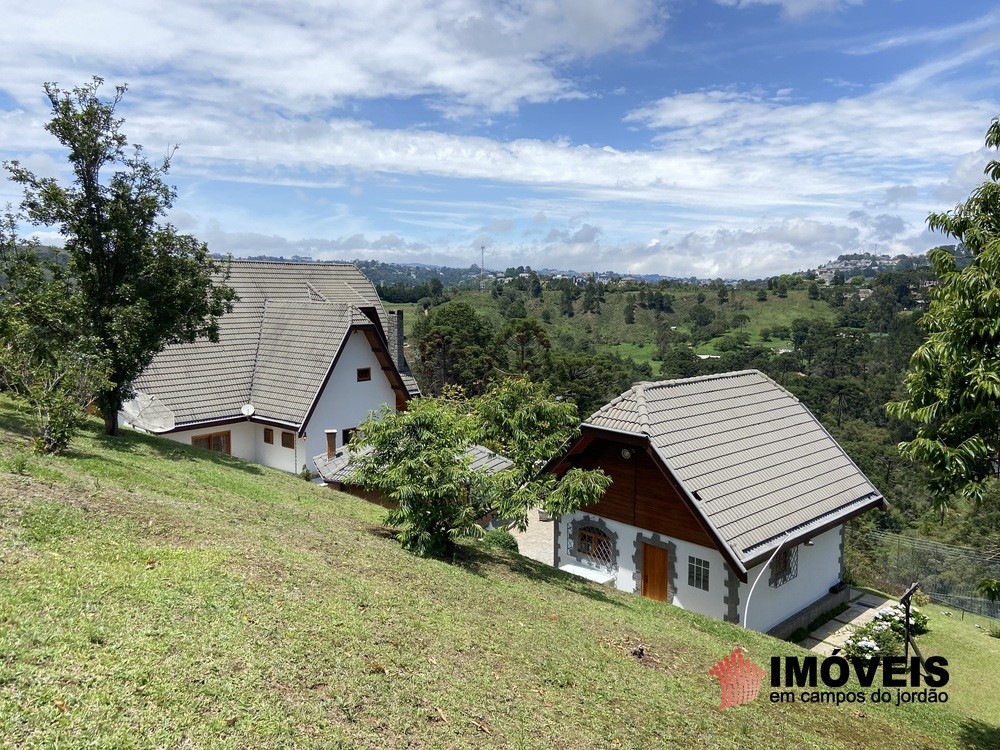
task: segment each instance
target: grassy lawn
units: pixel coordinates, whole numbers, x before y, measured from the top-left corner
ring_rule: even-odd
[[[938,654],[948,658],[951,678],[946,690],[956,710],[984,724],[998,725],[997,713],[1000,708],[1000,698],[997,694],[997,665],[1000,661],[1000,638],[990,637],[990,626],[999,624],[986,618],[954,610],[934,604],[921,608],[930,618],[930,631],[916,639],[923,656]]]
[[[960,695],[944,706],[774,705],[763,699],[723,711],[718,708],[719,690],[706,670],[738,645],[763,666],[771,655],[805,654],[792,645],[662,604],[598,587],[519,557],[465,543],[455,561],[426,560],[407,555],[381,525],[382,509],[285,474],[165,440],[134,434],[105,439],[94,421],[64,457],[25,457],[25,430],[10,400],[0,398],[0,747],[199,748],[387,747],[444,748],[500,747],[925,748],[998,747],[997,698],[985,681],[975,710]],[[950,657],[958,647],[945,641],[938,650]],[[954,668],[951,690],[965,674]],[[639,644],[646,650],[641,660],[631,654]]]

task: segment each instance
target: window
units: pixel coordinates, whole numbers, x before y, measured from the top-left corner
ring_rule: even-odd
[[[295,438],[294,433],[288,432],[283,431],[281,435],[281,443],[282,447],[287,448],[295,448]]]
[[[595,562],[611,567],[613,558],[613,545],[611,540],[605,532],[593,526],[580,528],[577,534],[577,552],[582,556],[591,558]]]
[[[689,556],[688,567],[688,585],[692,587],[701,589],[707,591],[709,590],[709,561],[691,556]]]
[[[366,367],[364,368],[357,368],[357,382],[371,381],[371,367]]]
[[[274,444],[274,430],[271,428],[264,428],[263,433],[263,437],[264,443],[269,444]]]
[[[231,455],[231,435],[230,431],[192,436],[191,441],[194,446]]]
[[[793,579],[797,576],[798,546],[781,550],[775,557],[771,565],[771,577],[769,581],[770,586],[777,587]]]
[[[343,429],[342,434],[342,443],[344,447],[349,444],[353,438],[353,435],[357,432],[357,428],[356,427],[352,428],[347,428]]]

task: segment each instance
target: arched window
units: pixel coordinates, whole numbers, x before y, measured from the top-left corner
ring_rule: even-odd
[[[613,542],[605,532],[595,526],[586,526],[578,529],[576,550],[578,554],[604,566],[611,567],[614,555]]]

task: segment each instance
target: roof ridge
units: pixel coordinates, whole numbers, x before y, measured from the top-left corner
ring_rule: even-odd
[[[727,379],[749,375],[759,375],[766,378],[767,376],[759,370],[753,369],[744,370],[696,376],[685,378],[669,379],[657,381],[648,381],[643,384],[652,387],[661,387],[670,386],[721,379]]]
[[[312,295],[314,294],[319,297],[319,300],[323,302],[329,302],[329,300],[317,289],[308,281],[306,281],[307,295],[309,302],[313,302]]]
[[[650,422],[647,404],[645,397],[645,386],[649,383],[643,382],[639,382],[634,385],[632,389],[634,391],[636,398],[638,422],[640,428],[640,432],[646,435],[650,435]]]

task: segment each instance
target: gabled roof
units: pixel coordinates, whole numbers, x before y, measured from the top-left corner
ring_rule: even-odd
[[[235,289],[242,302],[259,304],[263,299],[274,300],[339,303],[359,308],[367,307],[374,308],[383,332],[389,344],[388,349],[411,397],[421,392],[405,360],[399,355],[394,345],[397,320],[395,315],[387,314],[372,282],[352,263],[315,263],[231,260],[228,285]]]
[[[820,527],[845,520],[869,508],[885,504],[880,493],[806,407],[789,392],[758,371],[750,370],[702,377],[638,384],[599,410],[584,423],[584,427],[622,432],[647,438],[654,457],[678,479],[695,512],[746,568],[779,544],[786,534],[817,532]]]
[[[190,424],[241,418],[243,405],[253,404],[254,418],[300,425],[304,422],[335,358],[351,330],[366,330],[370,341],[381,342],[391,358],[393,347],[387,344],[382,319],[388,319],[371,283],[351,264],[290,264],[233,260],[229,282],[239,297],[231,312],[221,317],[217,344],[202,338],[192,343],[171,345],[158,355],[135,383],[136,391],[154,396],[171,412],[177,428]],[[389,377],[411,392],[400,373],[390,371]],[[371,311],[371,317],[360,308]]]
[[[337,452],[332,458],[325,454],[314,457],[314,462],[321,477],[325,482],[334,483],[349,483],[353,471],[351,460],[354,455],[348,447]],[[484,470],[488,475],[510,468],[513,464],[509,459],[493,452],[481,445],[473,445],[465,452],[471,459],[470,467],[474,470]]]
[[[309,263],[233,260],[230,266],[230,277],[227,283],[236,290],[241,300],[245,302],[259,302],[264,299],[293,301],[338,303],[355,307],[374,306],[381,312],[380,317],[386,317],[374,286],[353,264],[341,263]]]

